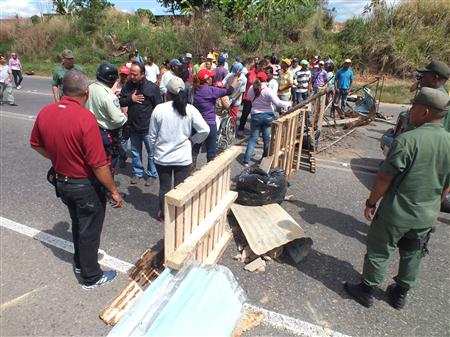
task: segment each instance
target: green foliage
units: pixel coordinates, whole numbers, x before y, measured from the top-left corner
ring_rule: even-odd
[[[76,8],[76,13],[79,18],[79,26],[82,32],[89,34],[91,34],[97,30],[104,22],[106,17],[105,13],[107,8],[113,7],[114,5],[106,0],[72,0],[75,4]]]
[[[156,23],[156,19],[153,13],[150,9],[146,9],[138,8],[135,13],[138,17],[143,18],[147,18],[149,23],[155,24]]]
[[[33,15],[33,17],[32,15],[30,19],[32,23],[33,24],[38,24],[41,20],[39,16],[37,15]]]
[[[246,51],[250,52],[254,52],[257,51],[261,44],[262,39],[262,35],[260,31],[258,30],[254,30],[252,31],[245,32],[240,36],[239,41],[239,43],[242,48]]]
[[[77,6],[74,0],[54,0],[52,1],[55,12],[61,15],[70,15],[74,14],[74,13],[77,8]]]

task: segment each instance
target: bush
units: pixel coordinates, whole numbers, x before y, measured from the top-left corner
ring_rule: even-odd
[[[257,50],[260,46],[262,40],[262,36],[260,31],[247,31],[249,32],[244,32],[239,39],[239,43],[242,48],[246,51],[253,52]]]

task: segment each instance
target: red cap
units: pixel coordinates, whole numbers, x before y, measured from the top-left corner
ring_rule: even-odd
[[[263,72],[259,72],[256,77],[260,79],[261,81],[266,82],[267,80],[267,75]]]
[[[124,74],[129,75],[130,73],[130,68],[129,68],[126,66],[122,65],[121,67],[120,65],[119,74]]]
[[[207,69],[201,69],[197,75],[200,80],[204,81],[215,76],[216,73]]]

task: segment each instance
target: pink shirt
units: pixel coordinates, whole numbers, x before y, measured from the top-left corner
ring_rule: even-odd
[[[9,63],[10,68],[13,70],[21,70],[22,67],[21,64],[20,60],[18,58],[14,59],[15,58],[10,58]]]
[[[255,92],[254,94],[253,84],[250,88],[248,92],[248,96],[252,104],[251,114],[263,113],[268,112],[274,112],[272,103],[273,104],[280,108],[286,109],[291,106],[291,102],[282,101],[278,98],[277,94],[264,83],[262,85],[262,90],[259,96],[255,98]]]

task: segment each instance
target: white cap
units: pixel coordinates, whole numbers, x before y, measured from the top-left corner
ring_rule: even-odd
[[[191,53],[187,53],[186,52],[185,57],[188,58],[192,59],[192,54]]]
[[[185,90],[185,85],[182,79],[178,77],[172,77],[174,78],[170,79],[167,85],[167,88],[168,92],[173,93],[171,94],[177,95],[180,91]]]

